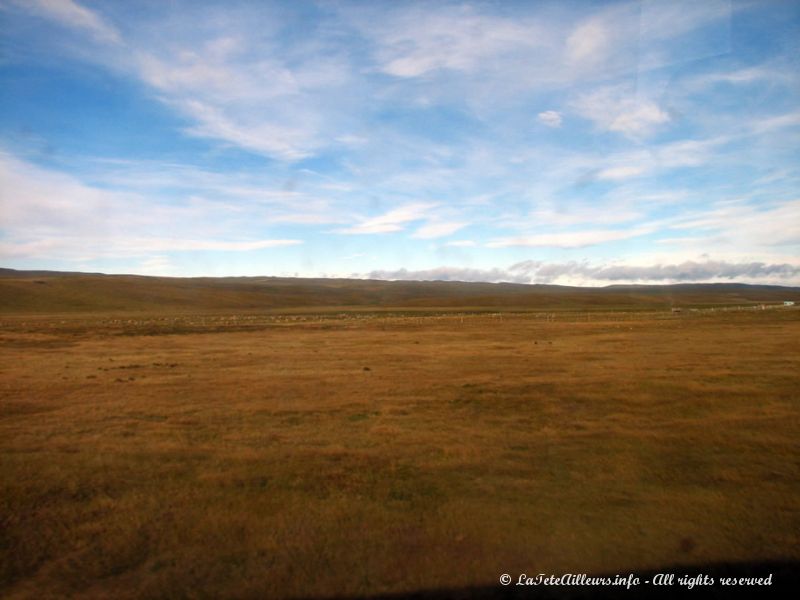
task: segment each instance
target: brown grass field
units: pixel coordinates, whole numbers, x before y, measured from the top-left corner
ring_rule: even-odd
[[[251,598],[344,597],[497,586],[500,573],[627,573],[679,565],[800,560],[800,310],[780,307],[769,310],[536,312],[333,312],[297,315],[211,313],[175,315],[152,314],[6,315],[0,321],[0,594],[4,598]]]

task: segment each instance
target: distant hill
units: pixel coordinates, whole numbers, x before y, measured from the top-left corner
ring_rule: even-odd
[[[666,309],[671,306],[692,307],[770,303],[792,300],[800,303],[800,288],[736,284],[687,284],[656,286],[638,285],[591,288],[548,285],[423,281],[394,281],[261,277],[179,278],[0,269],[0,310],[1,314],[108,312],[256,311],[282,309],[309,309],[343,307],[368,309],[395,308],[419,309],[428,308],[513,308],[533,310],[624,309]]]

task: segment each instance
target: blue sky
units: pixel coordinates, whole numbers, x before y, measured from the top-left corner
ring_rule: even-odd
[[[800,3],[787,1],[485,2],[263,2],[0,0],[0,264],[5,267],[171,275],[265,275],[477,280],[588,285],[722,281],[800,285]]]

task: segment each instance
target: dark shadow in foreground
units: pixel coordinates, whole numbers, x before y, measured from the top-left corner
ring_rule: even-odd
[[[624,585],[517,585],[520,574],[510,573],[510,582],[507,586],[500,583],[500,572],[496,584],[464,588],[419,590],[414,592],[352,597],[332,596],[325,600],[410,600],[540,599],[649,598],[743,598],[770,597],[794,589],[800,590],[800,561],[772,561],[771,562],[715,563],[704,565],[674,565],[655,570],[594,575],[587,574],[587,578],[627,579],[630,574],[639,579],[639,584],[628,588]],[[721,580],[764,579],[771,575],[770,585],[749,584],[745,581],[741,583],[724,585]],[[544,573],[545,578],[554,575],[558,579],[563,573]],[[655,578],[659,575],[674,575],[671,584],[668,577]],[[540,573],[535,572],[526,574],[535,579]],[[706,582],[713,578],[714,584],[702,584],[704,577]],[[690,579],[696,584],[689,588]],[[653,585],[653,581],[659,581],[661,585]]]

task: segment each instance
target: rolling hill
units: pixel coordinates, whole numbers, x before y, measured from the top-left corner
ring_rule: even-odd
[[[495,308],[536,310],[611,309],[652,310],[667,309],[672,306],[693,307],[774,303],[789,300],[800,302],[800,288],[738,284],[685,284],[656,286],[640,285],[594,288],[522,284],[425,281],[388,281],[345,279],[314,279],[267,277],[183,278],[45,271],[22,271],[0,268],[0,314],[35,314],[105,312],[263,311],[267,310],[337,308],[370,309],[396,308],[415,309]]]

